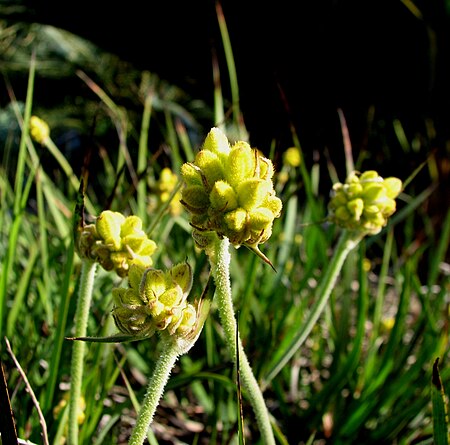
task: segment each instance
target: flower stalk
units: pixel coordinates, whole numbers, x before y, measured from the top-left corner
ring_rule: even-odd
[[[84,225],[82,214],[82,208],[74,210],[79,213],[79,220],[75,226],[76,250],[82,261],[79,292],[75,317],[75,333],[74,338],[79,340],[86,338],[89,313],[92,297],[95,275],[98,263],[107,271],[113,270],[121,277],[126,277],[131,266],[140,268],[149,267],[152,263],[151,254],[156,250],[156,244],[149,239],[142,229],[142,221],[136,216],[125,216],[117,212],[105,211],[98,216],[95,224]],[[73,346],[71,366],[71,378],[69,412],[68,445],[78,445],[79,405],[81,398],[81,392],[85,351],[85,341],[75,341]]]
[[[149,427],[153,419],[156,409],[163,394],[172,370],[180,354],[179,348],[175,339],[170,337],[165,339],[161,353],[156,365],[152,376],[148,384],[148,388],[135,425],[128,443],[130,445],[142,445],[147,437]]]
[[[78,445],[78,427],[79,403],[81,395],[81,391],[85,350],[85,343],[81,341],[76,341],[73,345],[71,367],[71,380],[70,391],[69,414],[69,434],[68,441],[69,445]],[[89,311],[92,298],[94,280],[97,267],[97,263],[86,259],[82,261],[82,267],[80,279],[80,285],[75,318],[75,337],[86,337]]]
[[[354,171],[349,174],[344,184],[338,183],[333,185],[330,201],[328,205],[329,214],[327,219],[340,227],[342,231],[332,257],[321,279],[316,292],[317,299],[306,321],[296,333],[287,347],[279,349],[279,354],[263,382],[263,389],[280,372],[307,338],[325,308],[345,260],[350,252],[355,248],[364,237],[377,234],[386,226],[389,218],[396,210],[396,199],[401,191],[403,185],[400,179],[394,177],[382,178],[376,171],[370,170],[361,173]]]
[[[204,249],[209,259],[216,288],[215,296],[225,337],[233,362],[237,365],[238,351],[240,360],[240,372],[243,386],[246,390],[254,411],[262,439],[266,445],[274,445],[275,441],[268,410],[260,388],[252,371],[240,339],[233,307],[230,279],[230,244],[237,248],[243,245],[247,247],[273,268],[271,261],[260,251],[259,246],[271,238],[273,221],[281,215],[282,202],[276,195],[273,184],[274,167],[271,160],[266,158],[256,149],[251,148],[249,144],[243,141],[239,141],[231,145],[223,132],[217,128],[212,128],[192,163],[186,163],[180,168],[185,185],[182,194],[181,203],[190,214],[190,222],[193,229],[193,237],[197,247]]]
[[[254,411],[262,439],[266,445],[275,445],[275,441],[268,410],[260,388],[253,373],[239,335],[233,306],[229,268],[231,256],[229,250],[230,242],[227,237],[221,240],[217,238],[216,242],[212,248],[207,250],[216,287],[215,299],[218,305],[218,309],[227,344],[231,354],[234,363],[236,364],[237,360],[237,346],[239,349],[239,359],[241,380]],[[236,334],[238,337],[236,342]]]
[[[333,255],[322,277],[317,290],[317,299],[309,314],[307,319],[285,350],[283,348],[281,356],[275,363],[269,371],[262,385],[263,389],[275,377],[288,362],[308,337],[326,306],[337,279],[342,269],[342,267],[349,253],[357,246],[364,236],[361,232],[356,233],[344,229],[341,233]]]
[[[192,270],[187,263],[173,266],[170,270],[165,273],[152,269],[148,269],[141,274],[138,266],[132,266],[129,277],[130,287],[126,290],[120,289],[116,290],[116,302],[114,319],[119,330],[135,335],[142,331],[148,335],[157,331],[161,342],[162,348],[152,376],[148,384],[148,388],[129,441],[129,445],[142,445],[145,439],[168,380],[178,357],[188,352],[194,345],[200,334],[209,311],[214,289],[209,280],[200,299],[196,300],[192,306],[186,299],[192,287]],[[173,298],[175,289],[182,299]],[[164,307],[164,301],[167,305],[171,299],[171,305]],[[154,298],[148,299],[149,294]]]

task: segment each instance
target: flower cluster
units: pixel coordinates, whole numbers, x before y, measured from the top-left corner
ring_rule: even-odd
[[[116,325],[121,332],[132,335],[149,336],[156,331],[166,330],[171,335],[184,336],[191,332],[195,325],[197,317],[197,312],[194,306],[188,302],[187,298],[192,286],[193,276],[191,268],[186,262],[174,266],[166,272],[151,268],[147,268],[134,264],[130,268],[128,279],[129,283],[129,288],[113,288],[113,299],[114,303],[113,314]]]
[[[127,277],[129,269],[132,264],[136,264],[145,267],[150,267],[153,263],[151,256],[155,251],[157,247],[155,242],[147,237],[146,233],[142,229],[142,221],[139,217],[132,215],[126,217],[120,213],[107,210],[101,213],[94,224],[87,225],[82,228],[79,234],[77,245],[78,252],[82,258],[86,258],[98,262],[106,271],[115,270],[120,277]]]
[[[213,128],[207,136],[202,148],[198,153],[193,163],[185,163],[180,170],[185,183],[181,203],[191,215],[191,224],[194,228],[193,236],[199,247],[205,247],[199,240],[208,240],[208,235],[204,232],[216,232],[219,237],[227,237],[236,248],[242,245],[257,249],[258,244],[263,243],[271,236],[274,219],[280,216],[282,205],[281,200],[275,196],[272,179],[274,172],[272,162],[260,154],[256,149],[252,149],[248,143],[240,140],[231,146],[227,138],[219,128]]]
[[[386,224],[388,219],[396,210],[396,204],[395,199],[399,194],[402,188],[402,183],[400,179],[393,177],[384,179],[378,175],[377,171],[367,171],[361,174],[353,171],[347,178],[345,184],[339,183],[334,184],[332,191],[332,195],[328,206],[329,212],[329,220],[334,222],[345,229],[362,232],[371,235],[379,233]]]

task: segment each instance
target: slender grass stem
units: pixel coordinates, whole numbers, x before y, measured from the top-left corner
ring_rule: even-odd
[[[69,410],[69,445],[78,445],[78,409],[81,391],[85,350],[85,342],[81,341],[75,341],[73,345],[71,368],[71,380]],[[75,337],[85,337],[86,335],[89,311],[92,295],[95,275],[97,267],[97,263],[91,261],[83,260],[80,281],[80,285],[76,311],[75,326]]]
[[[237,351],[239,347],[239,360],[241,381],[254,410],[261,436],[266,445],[274,445],[275,441],[270,421],[269,413],[259,386],[253,373],[237,330],[232,298],[229,268],[230,263],[229,240],[225,238],[218,241],[210,256],[211,267],[216,286],[216,291],[215,296],[217,303],[222,325],[225,335],[227,344],[231,353],[234,364],[237,360]],[[236,334],[238,337],[236,342]]]
[[[142,445],[147,437],[149,427],[153,419],[157,407],[162,396],[172,370],[178,358],[180,351],[176,341],[169,339],[163,343],[163,349],[157,362],[151,379],[149,382],[147,391],[133,431],[128,443],[130,445]]]
[[[345,230],[342,230],[341,234],[332,257],[322,277],[316,292],[317,298],[306,320],[300,329],[292,338],[288,346],[280,349],[281,352],[279,356],[275,358],[274,362],[263,383],[263,388],[276,376],[292,357],[308,336],[325,308],[345,260],[350,251],[354,249],[362,239],[363,235]]]

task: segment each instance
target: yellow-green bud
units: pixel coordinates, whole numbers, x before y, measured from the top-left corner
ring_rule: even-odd
[[[193,274],[191,266],[186,262],[185,263],[181,263],[174,266],[168,271],[168,275],[181,289],[186,298],[192,288],[193,282]]]
[[[195,165],[199,170],[201,172],[200,177],[202,181],[201,183],[202,185],[211,186],[217,181],[224,177],[224,167],[221,160],[217,154],[207,150],[202,150],[197,153],[195,160]]]
[[[197,185],[193,185],[185,188],[182,192],[182,203],[189,212],[196,214],[202,214],[206,213],[209,205],[209,197],[205,190],[203,186]]]
[[[384,182],[386,193],[389,198],[394,199],[399,195],[402,189],[402,181],[399,179],[395,177],[389,177],[384,180]]]
[[[285,151],[284,156],[284,162],[288,165],[292,167],[296,167],[300,166],[301,162],[301,158],[300,151],[297,147],[290,147]]]
[[[99,216],[96,221],[96,227],[99,237],[103,239],[104,243],[108,245],[111,245],[113,250],[119,250],[121,247],[121,227],[125,221],[125,217],[120,213],[107,210],[102,212]]]
[[[174,217],[180,214],[182,210],[182,206],[180,202],[181,197],[181,193],[178,191],[172,196],[173,193],[178,184],[178,177],[170,168],[166,167],[161,171],[157,187],[158,194],[160,203],[163,204],[167,202],[171,198],[172,198],[169,205],[170,212]]]
[[[37,116],[31,116],[30,121],[30,133],[32,138],[37,142],[44,145],[48,139],[50,134],[50,130],[48,124]]]
[[[206,139],[204,143],[203,149],[215,153],[220,156],[227,156],[230,152],[230,145],[228,140],[224,133],[220,129],[215,127],[216,128],[212,128]]]
[[[230,184],[235,187],[239,186],[244,181],[254,176],[256,165],[256,159],[254,150],[252,150],[249,144],[239,140],[232,148],[229,155],[228,162],[229,169],[227,172]]]
[[[263,203],[264,200],[272,190],[273,186],[271,182],[256,178],[252,179],[254,178],[242,182],[238,185],[236,190],[239,197],[239,201],[240,205],[248,211],[259,208]]]
[[[214,185],[210,194],[209,199],[212,210],[222,212],[232,210],[236,208],[238,204],[237,196],[232,186],[223,180],[218,180]]]
[[[276,196],[272,181],[274,171],[272,162],[261,155],[256,149],[252,149],[247,142],[239,141],[231,146],[226,137],[220,129],[214,127],[207,136],[201,150],[197,154],[193,163],[187,163],[182,166],[181,173],[185,186],[183,190],[181,203],[191,215],[191,225],[195,228],[193,236],[198,247],[205,248],[209,245],[210,240],[205,232],[216,232],[219,237],[227,237],[236,248],[242,245],[254,246],[267,240],[271,233],[274,219],[280,216],[282,205],[281,200]]]
[[[366,234],[377,234],[387,224],[388,218],[396,211],[396,204],[395,199],[401,191],[402,187],[401,179],[395,178],[382,179],[376,171],[371,170],[360,174],[356,172],[352,172],[348,177],[345,184],[338,183],[333,186],[331,198],[328,206],[329,212],[329,219],[344,228],[350,230],[362,232]]]
[[[203,231],[195,229],[194,229],[192,233],[192,236],[195,242],[196,246],[200,249],[208,250],[209,248],[213,246],[216,241],[217,241],[218,237],[217,233],[213,231]]]

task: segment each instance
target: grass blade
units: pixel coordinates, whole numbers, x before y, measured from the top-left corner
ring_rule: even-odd
[[[433,371],[431,395],[433,414],[433,425],[435,445],[448,445],[449,441],[449,426],[448,413],[446,403],[446,397],[438,367],[439,359],[436,359],[433,366]]]
[[[14,215],[13,227],[12,227],[7,250],[3,263],[2,273],[0,277],[0,333],[3,333],[3,324],[5,316],[7,295],[8,281],[11,275],[14,258],[16,253],[16,249],[20,227],[22,221],[23,201],[23,182],[26,158],[26,143],[28,136],[29,123],[31,115],[33,93],[36,63],[34,53],[30,62],[26,102],[20,142],[18,158],[15,178],[13,211]]]

